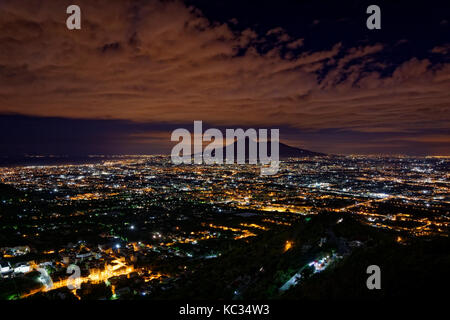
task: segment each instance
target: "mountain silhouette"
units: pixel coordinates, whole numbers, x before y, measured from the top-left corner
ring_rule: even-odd
[[[279,142],[279,159],[288,158],[315,157],[316,156],[326,156],[326,154],[290,146],[286,144]],[[249,156],[249,139],[245,139],[245,159],[248,160]],[[237,147],[238,143],[236,140],[232,145],[234,152],[234,159],[237,159]],[[267,153],[269,157],[271,153],[271,141],[267,141]],[[223,158],[226,159],[226,152],[227,146],[224,146],[222,149]],[[256,141],[258,159],[259,161],[259,145]],[[212,156],[215,156],[215,149],[212,153]]]

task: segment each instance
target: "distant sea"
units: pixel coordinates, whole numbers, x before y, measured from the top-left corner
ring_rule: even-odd
[[[0,167],[30,166],[47,166],[56,165],[79,164],[92,164],[99,163],[106,160],[117,159],[119,158],[116,156],[0,156]]]

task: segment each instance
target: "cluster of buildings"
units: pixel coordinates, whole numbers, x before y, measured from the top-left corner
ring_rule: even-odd
[[[409,236],[448,236],[450,224],[450,200],[448,166],[450,159],[444,158],[371,157],[355,156],[326,156],[282,161],[279,172],[273,176],[261,176],[258,165],[173,165],[167,156],[124,156],[90,164],[17,167],[0,168],[0,182],[14,187],[21,194],[2,198],[0,216],[2,233],[0,237],[1,271],[2,278],[14,278],[42,267],[51,269],[55,277],[54,283],[62,285],[67,277],[65,271],[70,264],[82,265],[84,283],[106,282],[117,277],[131,279],[140,286],[125,285],[125,291],[146,294],[157,284],[160,289],[172,285],[177,278],[188,276],[192,263],[216,257],[237,241],[245,241],[269,230],[289,227],[300,217],[324,211],[346,213],[373,227],[394,230]],[[170,268],[176,260],[175,271]]]

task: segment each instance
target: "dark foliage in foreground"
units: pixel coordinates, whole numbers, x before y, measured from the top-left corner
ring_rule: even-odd
[[[430,240],[422,239],[409,239],[407,243],[400,244],[396,241],[398,234],[366,226],[347,216],[341,224],[335,223],[340,216],[333,213],[306,218],[298,224],[284,231],[274,230],[242,243],[241,247],[232,250],[216,259],[205,262],[204,266],[188,278],[179,280],[175,289],[155,292],[151,298],[162,299],[300,299],[305,300],[330,299],[415,298],[437,296],[449,287],[450,253],[450,242],[447,238]],[[348,243],[356,239],[364,245],[355,248],[323,272],[311,276],[285,292],[280,292],[279,288],[303,266],[310,261],[332,252],[340,253],[342,243]],[[380,266],[382,290],[369,290],[366,285],[366,281],[369,276],[366,272],[367,267],[373,264]],[[286,241],[293,241],[293,248],[287,251],[283,250]],[[318,246],[321,237],[327,237],[326,245]]]

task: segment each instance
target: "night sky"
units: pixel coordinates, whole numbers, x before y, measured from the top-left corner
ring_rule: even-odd
[[[210,0],[192,1],[71,0],[67,1],[41,0],[0,0],[0,155],[36,154],[152,154],[169,152],[174,143],[170,141],[171,130],[181,127],[192,130],[194,120],[203,120],[205,128],[280,128],[281,141],[296,147],[336,154],[375,154],[450,155],[450,3],[446,1],[279,1]],[[68,30],[66,8],[71,4],[80,5],[82,14],[82,30]],[[368,30],[366,9],[371,3],[381,6],[381,30]]]

